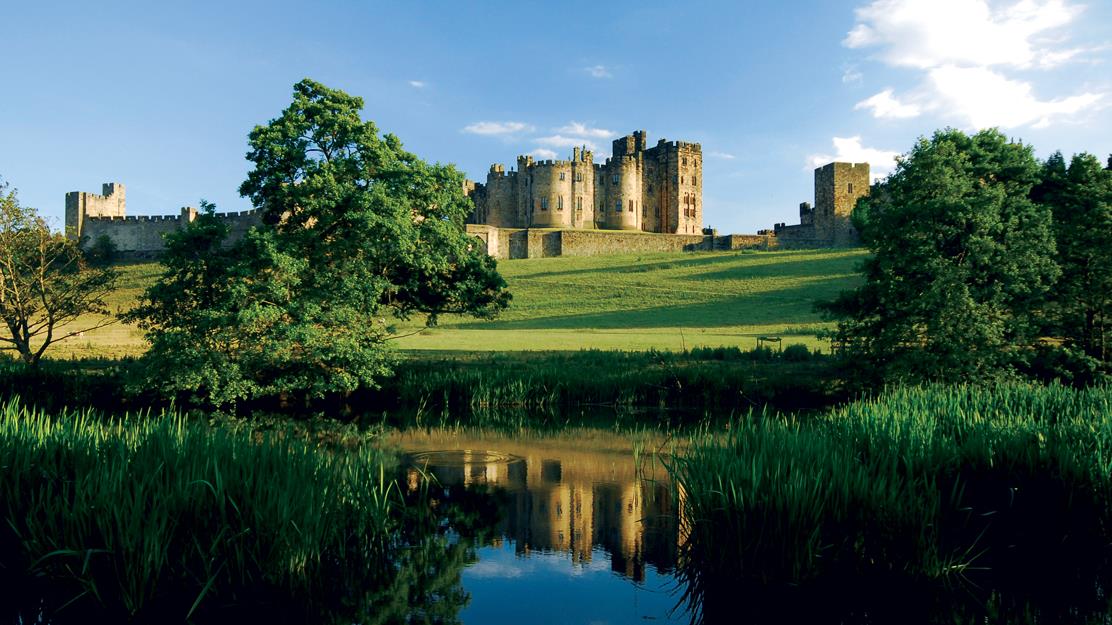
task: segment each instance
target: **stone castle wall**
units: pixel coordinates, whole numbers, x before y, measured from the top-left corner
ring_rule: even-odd
[[[490,255],[500,259],[536,258],[562,256],[592,256],[627,253],[640,253],[755,249],[773,249],[779,245],[774,235],[683,235],[602,230],[566,229],[551,230],[498,228],[490,226],[472,224],[467,226],[467,232],[480,240]]]
[[[71,192],[66,194],[66,235],[79,242],[82,247],[87,247],[102,237],[107,237],[123,257],[138,258],[157,257],[165,248],[164,235],[180,230],[196,219],[198,212],[194,207],[182,207],[178,215],[140,216],[126,216],[126,201],[123,184],[106,182],[103,186],[104,194],[100,195],[84,192]],[[229,242],[240,240],[249,229],[261,223],[260,214],[256,211],[218,213],[216,217],[229,227]]]
[[[776,224],[774,228],[775,234],[782,244],[798,247],[827,247],[853,245],[858,242],[858,234],[850,219],[858,198],[868,195],[870,187],[870,168],[868,163],[856,163],[834,162],[815,169],[814,174],[815,204],[813,208],[806,202],[799,204],[800,224],[790,226],[782,223]]]
[[[816,238],[833,241],[835,245],[851,244],[857,241],[857,234],[850,219],[858,198],[868,195],[870,184],[869,164],[865,163],[855,164],[835,161],[815,170],[815,216]]]
[[[696,143],[660,140],[654,147],[647,147],[645,131],[638,131],[612,142],[612,156],[603,163],[594,163],[592,151],[575,147],[571,159],[538,161],[529,156],[518,156],[516,170],[507,172],[502,164],[491,165],[485,184],[467,182],[465,189],[476,204],[470,223],[506,228],[549,228],[592,229],[697,234],[702,230],[701,146]]]

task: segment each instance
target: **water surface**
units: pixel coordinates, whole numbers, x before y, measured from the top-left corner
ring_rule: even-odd
[[[512,437],[496,433],[430,432],[399,433],[394,441],[406,454],[406,488],[415,491],[427,486],[434,498],[457,499],[469,495],[488,497],[496,509],[488,529],[478,540],[460,534],[459,540],[475,540],[471,560],[461,571],[460,582],[468,599],[458,614],[462,624],[521,623],[569,624],[686,623],[691,619],[678,605],[678,584],[674,576],[680,531],[676,495],[665,468],[648,453],[661,444],[660,440],[629,438],[596,431],[573,431],[558,436]]]

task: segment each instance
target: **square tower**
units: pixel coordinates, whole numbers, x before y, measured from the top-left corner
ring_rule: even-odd
[[[858,235],[850,219],[857,200],[861,197],[868,195],[870,186],[870,169],[868,163],[858,163],[834,162],[815,169],[815,206],[813,210],[813,220],[816,239],[830,241],[837,245],[846,245],[856,243]]]
[[[76,191],[67,193],[65,197],[65,213],[66,235],[72,239],[80,241],[84,230],[84,222],[87,217],[110,217],[121,218],[126,216],[126,190],[124,184],[116,182],[102,184],[102,196],[94,193]]]

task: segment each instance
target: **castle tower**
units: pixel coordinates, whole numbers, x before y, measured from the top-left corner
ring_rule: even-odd
[[[535,163],[531,168],[532,206],[532,215],[529,225],[541,228],[567,228],[571,226],[574,209],[572,183],[574,178],[572,162],[547,160]]]
[[[124,217],[126,213],[126,191],[124,183],[103,183],[101,195],[78,191],[68,192],[65,197],[65,224],[67,237],[79,241],[83,234],[85,217]]]
[[[813,210],[813,219],[816,239],[832,241],[834,245],[847,245],[855,243],[858,235],[850,219],[858,198],[868,195],[870,186],[870,169],[868,163],[833,162],[815,170],[815,206]]]

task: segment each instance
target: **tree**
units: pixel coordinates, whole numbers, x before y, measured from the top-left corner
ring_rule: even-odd
[[[947,128],[919,141],[899,162],[895,171],[859,204],[857,224],[872,255],[863,263],[864,285],[821,307],[839,323],[832,337],[843,346],[847,356],[886,381],[949,381],[986,380],[1006,373],[1027,358],[1039,336],[1041,308],[1058,274],[1049,209],[1028,198],[1040,169],[1029,146],[1011,142],[995,129],[969,135]]]
[[[240,190],[263,215],[264,224],[232,244],[210,209],[190,227],[168,238],[164,274],[132,316],[147,332],[152,345],[147,355],[158,384],[167,393],[186,391],[215,403],[282,394],[318,397],[373,385],[390,371],[391,357],[385,343],[394,335],[388,318],[424,314],[430,326],[443,312],[492,316],[508,304],[509,296],[492,260],[463,227],[472,204],[463,191],[463,176],[453,166],[431,165],[404,150],[396,136],[380,134],[373,123],[360,120],[361,99],[305,79],[295,85],[293,102],[278,118],[250,132],[248,158],[255,165]]]
[[[0,336],[0,349],[14,351],[27,366],[36,367],[44,353],[53,344],[115,322],[108,309],[106,298],[113,291],[117,273],[109,267],[89,268],[78,245],[61,233],[53,232],[33,208],[20,206],[16,192],[0,183],[0,314],[6,331]]]
[[[1062,274],[1055,288],[1054,299],[1057,305],[1054,316],[1056,334],[1091,358],[1107,362],[1112,356],[1112,171],[1103,168],[1098,158],[1090,154],[1076,154],[1067,166],[1061,153],[1054,153],[1042,166],[1040,183],[1033,189],[1032,197],[1050,208],[1054,218],[1054,229]]]

